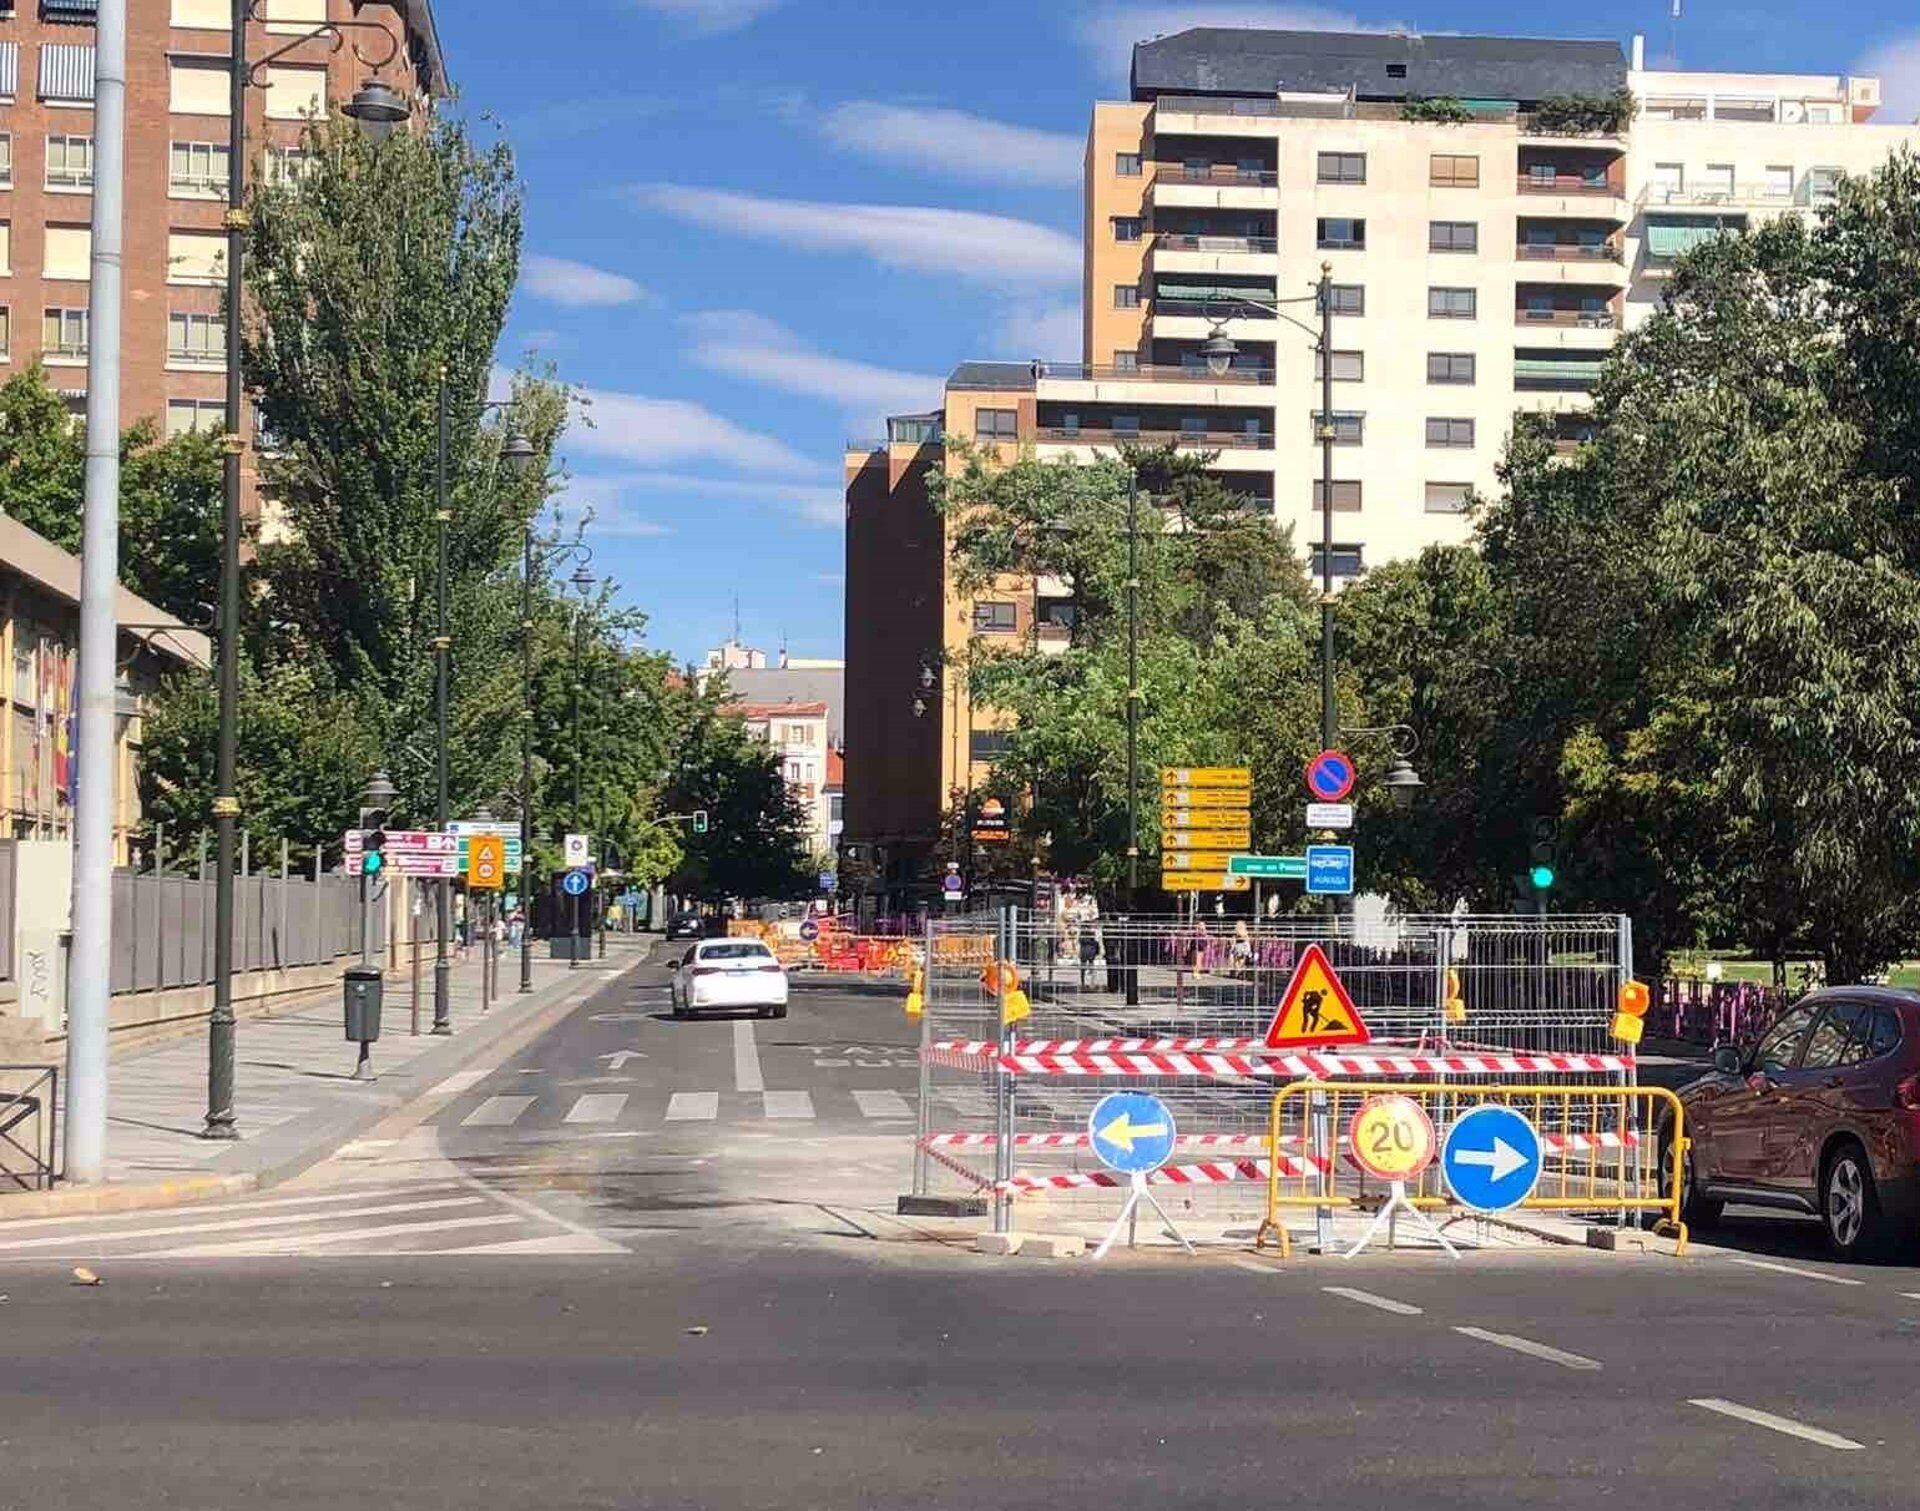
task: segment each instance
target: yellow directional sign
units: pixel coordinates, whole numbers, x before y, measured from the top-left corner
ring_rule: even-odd
[[[1163,792],[1161,802],[1163,813],[1216,811],[1223,810],[1244,812],[1251,807],[1251,790],[1242,788],[1224,789],[1213,788],[1191,789],[1165,788]]]
[[[1161,887],[1168,892],[1240,892],[1249,890],[1251,883],[1247,878],[1235,877],[1217,872],[1162,872]]]
[[[1184,816],[1163,818],[1161,829],[1163,848],[1179,848],[1189,846],[1231,849],[1235,854],[1248,851],[1251,841],[1251,825],[1247,815],[1223,810],[1211,812],[1203,816],[1204,821],[1189,822]]]
[[[1238,788],[1251,789],[1251,770],[1245,767],[1191,767],[1187,768],[1166,768],[1162,770],[1162,788],[1199,788],[1203,789]]]
[[[1350,1147],[1356,1163],[1379,1179],[1395,1182],[1409,1181],[1431,1165],[1436,1153],[1435,1128],[1423,1107],[1412,1098],[1400,1095],[1370,1097],[1356,1113],[1349,1130]]]
[[[1176,871],[1207,871],[1225,873],[1233,856],[1241,852],[1231,849],[1202,849],[1163,850],[1161,861],[1163,870]]]

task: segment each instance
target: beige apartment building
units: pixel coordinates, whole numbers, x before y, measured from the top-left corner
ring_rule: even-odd
[[[1641,43],[1196,28],[1135,46],[1130,99],[1094,104],[1084,169],[1083,353],[960,364],[936,414],[894,417],[886,441],[848,451],[848,843],[868,846],[902,885],[938,836],[943,811],[983,779],[998,748],[994,711],[970,706],[951,666],[974,635],[1039,635],[1071,614],[1070,584],[1007,583],[976,601],[954,593],[924,484],[945,435],[1079,461],[1133,439],[1216,451],[1213,474],[1287,527],[1317,576],[1321,546],[1317,279],[1332,269],[1335,578],[1470,535],[1468,498],[1497,491],[1495,470],[1517,412],[1545,412],[1571,447],[1607,350],[1656,307],[1675,258],[1702,238],[1773,215],[1814,213],[1846,174],[1871,169],[1903,143],[1920,146],[1920,126],[1878,121],[1879,82],[1841,76],[1647,71]],[[1639,104],[1631,118],[1568,127],[1554,109],[1569,96],[1597,110],[1627,89]],[[1225,373],[1211,371],[1201,348],[1216,333],[1230,336],[1237,352]],[[1436,122],[1433,101],[1459,105],[1466,120]]]
[[[170,434],[224,423],[225,323],[222,314],[229,127],[230,0],[129,0],[122,423],[148,417]],[[0,5],[0,379],[40,360],[77,414],[85,412],[92,173],[95,0],[22,0]],[[267,66],[247,96],[250,172],[297,173],[305,120],[347,97],[375,72],[355,55],[379,60],[390,48],[386,39],[361,30],[336,51],[330,39],[299,40],[327,21],[371,22],[389,34],[394,55],[379,75],[406,98],[445,94],[445,74],[430,0],[257,0],[245,55],[255,62],[292,43],[286,55]]]

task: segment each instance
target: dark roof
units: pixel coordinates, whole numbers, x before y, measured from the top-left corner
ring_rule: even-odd
[[[828,717],[828,740],[836,744],[843,739],[844,669],[768,667],[764,668],[734,668],[726,672],[729,700],[770,706],[787,702],[825,705]]]
[[[1440,98],[1534,101],[1553,94],[1611,92],[1627,83],[1627,62],[1618,42],[1459,36],[1265,30],[1200,27],[1134,45],[1131,90],[1136,101],[1167,94],[1270,96],[1280,91],[1326,93],[1352,91],[1362,99]],[[1405,65],[1405,78],[1388,77],[1388,64]]]
[[[1019,390],[1034,387],[1036,376],[1032,362],[963,361],[954,368],[947,382],[947,387],[958,389]]]

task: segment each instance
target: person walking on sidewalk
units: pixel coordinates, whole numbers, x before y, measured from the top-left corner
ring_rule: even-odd
[[[1088,987],[1089,974],[1100,955],[1101,943],[1097,924],[1091,917],[1082,917],[1078,942],[1080,985],[1083,991]]]

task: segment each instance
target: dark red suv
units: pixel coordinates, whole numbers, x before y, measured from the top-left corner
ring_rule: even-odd
[[[1690,1156],[1684,1176],[1687,1221],[1711,1225],[1728,1201],[1808,1212],[1821,1217],[1832,1249],[1847,1259],[1913,1241],[1920,1233],[1920,992],[1869,987],[1836,987],[1809,994],[1774,1022],[1751,1051],[1724,1044],[1714,1050],[1714,1072],[1682,1089]],[[1671,1180],[1672,1140],[1663,1139],[1662,1178]]]

